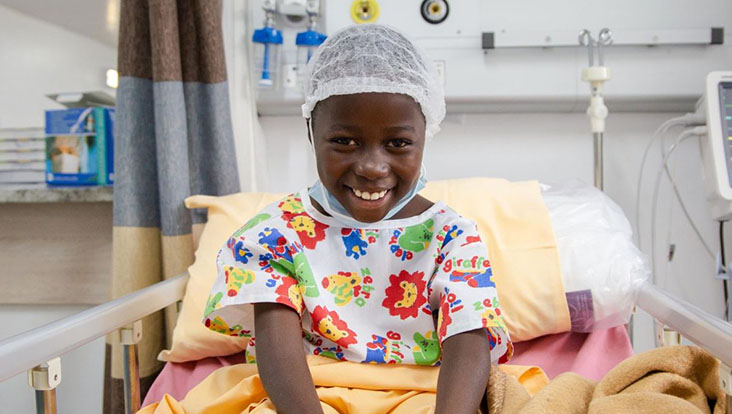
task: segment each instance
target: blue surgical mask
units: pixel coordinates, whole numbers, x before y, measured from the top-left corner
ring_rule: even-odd
[[[309,188],[309,195],[320,204],[323,209],[331,216],[347,227],[354,228],[367,228],[375,223],[367,223],[361,222],[352,217],[350,213],[343,206],[325,187],[319,179]],[[411,190],[399,200],[381,220],[388,220],[404,208],[425,186],[427,181],[426,176],[426,169],[423,163],[420,170],[420,175]],[[310,136],[313,137],[311,123],[309,120],[308,125],[310,132]],[[311,140],[311,146],[314,154],[314,144]]]

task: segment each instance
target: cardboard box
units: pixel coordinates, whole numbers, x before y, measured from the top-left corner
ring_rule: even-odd
[[[46,111],[46,180],[49,185],[67,185],[71,186],[88,185],[112,185],[114,176],[114,108],[96,107],[94,108],[74,108]]]

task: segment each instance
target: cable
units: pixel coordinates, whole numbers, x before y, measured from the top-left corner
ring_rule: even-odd
[[[723,231],[725,221],[721,220],[719,222],[720,255],[721,262],[722,268],[726,271],[727,270],[725,257],[724,238],[724,229]],[[725,319],[729,321],[729,299],[728,284],[728,280],[724,279],[723,282],[724,293],[725,313]]]
[[[667,167],[668,160],[678,147],[680,143],[687,139],[701,135],[706,133],[706,127],[700,127],[702,126],[688,129],[681,133],[674,144],[670,147],[663,160],[662,165],[656,176],[652,199],[651,241],[651,249],[650,253],[652,269],[653,269],[652,278],[654,284],[656,284],[657,280],[655,261],[655,246],[656,224],[656,215],[658,199],[658,193],[660,186],[662,176]]]
[[[637,231],[636,232],[638,247],[642,246],[641,228],[640,219],[640,202],[642,185],[642,181],[646,160],[651,148],[658,138],[662,137],[665,132],[672,127],[678,125],[682,125],[681,121],[683,117],[677,117],[666,121],[654,131],[651,139],[646,146],[641,162],[641,167],[638,176],[637,185],[635,214]]]
[[[667,212],[666,235],[662,249],[663,269],[661,270],[659,265],[659,274],[668,275],[671,273],[672,265],[671,260],[672,262],[673,257],[671,253],[672,240],[672,236],[674,228],[674,204],[672,199],[669,199],[666,208]],[[668,276],[664,277],[664,282],[668,282]],[[658,212],[653,215],[662,215]],[[673,253],[675,256],[675,247]]]
[[[657,139],[661,137],[671,128],[675,126],[687,126],[704,125],[706,121],[705,117],[699,114],[693,113],[688,113],[683,116],[670,119],[666,121],[660,126],[656,130],[653,134],[651,139],[645,148],[641,163],[641,166],[637,182],[636,205],[635,213],[637,232],[636,230],[638,247],[642,247],[641,227],[640,216],[640,202],[642,186],[642,179],[646,161],[651,148]]]
[[[655,250],[656,222],[657,214],[658,191],[660,187],[661,179],[664,170],[663,167],[674,152],[680,143],[694,136],[688,129],[682,133],[677,139],[675,143],[670,147],[662,162],[662,166],[659,170],[654,182],[651,211],[652,215],[651,222],[651,248],[650,253],[651,263],[651,267],[653,271],[653,285],[657,284],[657,270],[655,262],[656,251]]]
[[[714,256],[713,250],[705,240],[701,234],[701,232],[691,217],[685,204],[681,196],[680,192],[674,179],[667,165],[664,165],[664,169],[669,180],[677,200],[679,202],[681,209],[695,233],[706,250],[712,259]]]
[[[665,173],[671,184],[675,195],[686,218],[700,241],[709,255],[713,259],[715,258],[713,250],[705,240],[696,224],[692,218],[684,202],[674,178],[668,165],[668,162],[663,164]],[[699,135],[703,135],[707,133],[705,126],[701,126],[694,128]],[[665,158],[666,153],[662,147],[661,152]]]

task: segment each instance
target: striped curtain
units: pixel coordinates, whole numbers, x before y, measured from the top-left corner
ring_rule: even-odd
[[[232,130],[222,31],[222,0],[121,0],[121,8],[118,57],[119,82],[116,125],[112,296],[116,298],[184,272],[193,261],[192,229],[206,221],[205,212],[189,212],[182,201],[191,194],[222,195],[240,191]],[[139,350],[143,396],[163,365],[156,357],[169,341],[177,315],[174,309],[143,319],[143,335]],[[124,413],[121,348],[114,334],[107,337],[104,414]]]

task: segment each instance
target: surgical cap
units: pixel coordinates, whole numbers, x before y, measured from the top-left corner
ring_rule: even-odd
[[[433,63],[429,60],[401,33],[393,28],[374,24],[366,24],[346,28],[331,35],[316,51],[308,63],[305,87],[305,102],[302,106],[303,117],[310,118],[313,110],[317,103],[331,96],[373,92],[405,94],[412,97],[420,106],[426,122],[426,137],[431,139],[440,129],[439,125],[445,116],[444,91],[437,77]]]

